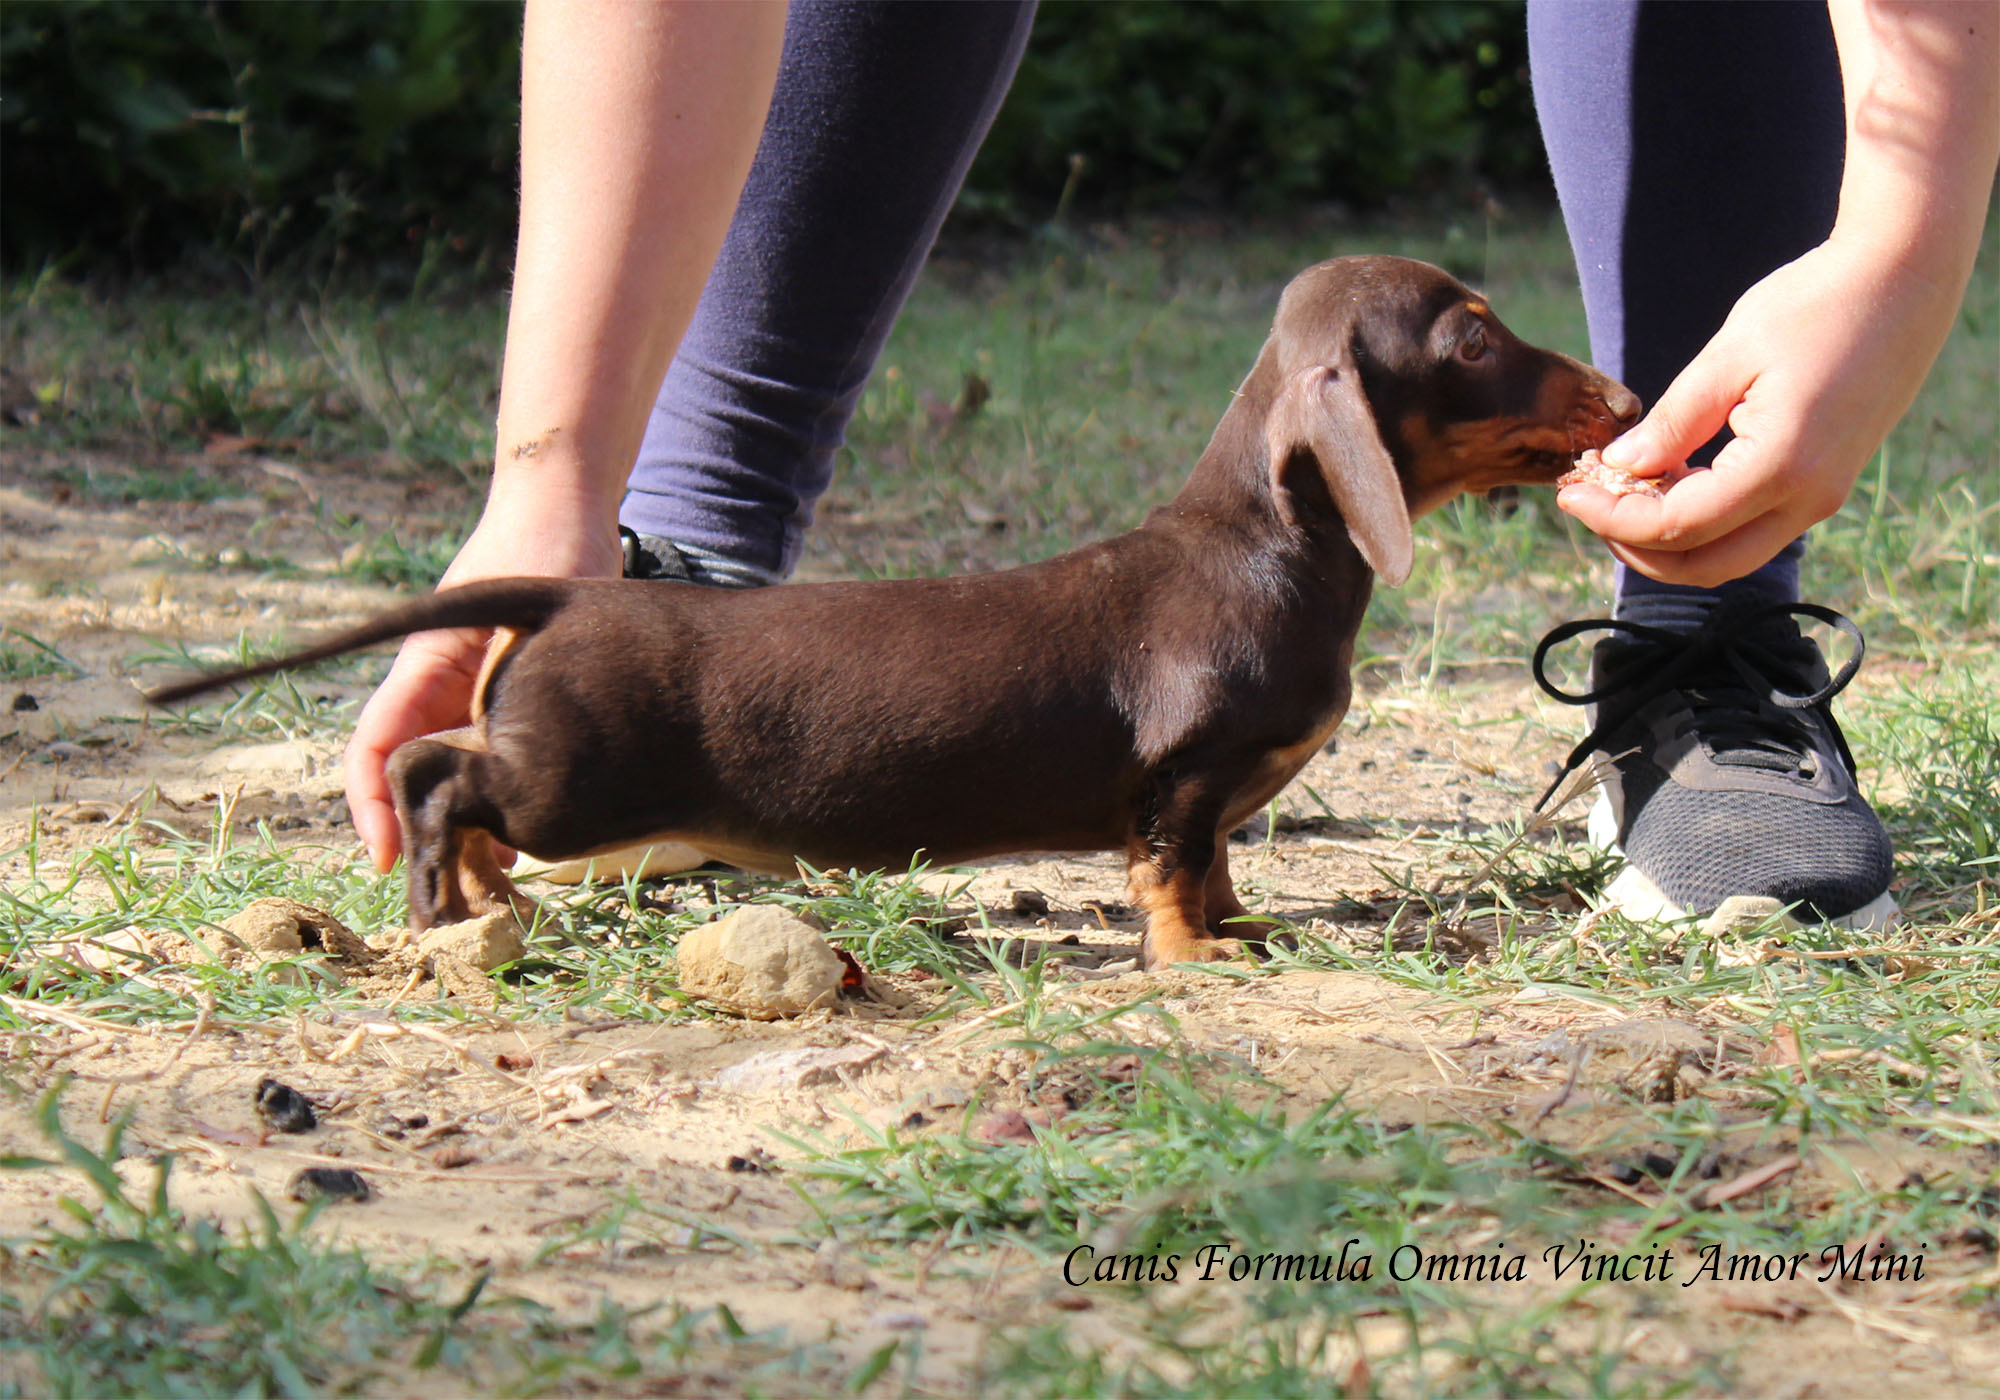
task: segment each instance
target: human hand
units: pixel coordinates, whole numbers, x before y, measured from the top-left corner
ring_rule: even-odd
[[[1957,295],[1898,259],[1866,245],[1835,238],[1775,271],[1744,293],[1717,334],[1672,383],[1644,419],[1601,453],[1605,460],[1646,478],[1670,472],[1727,423],[1735,435],[1706,471],[1694,472],[1657,498],[1643,494],[1615,496],[1593,485],[1564,488],[1557,504],[1603,538],[1617,558],[1653,578],[1709,588],[1756,570],[1812,525],[1837,511],[1878,446],[1912,401],[1956,317]]]
[[[343,768],[351,817],[378,870],[388,870],[401,850],[401,833],[384,773],[389,754],[412,738],[469,724],[471,698],[493,633],[486,629],[454,629],[419,633],[406,640],[390,672],[363,709],[344,755]],[[615,532],[615,513],[551,490],[505,493],[496,488],[478,524],[442,578],[440,588],[501,576],[617,577],[623,560]]]

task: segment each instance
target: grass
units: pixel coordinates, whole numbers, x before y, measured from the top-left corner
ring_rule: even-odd
[[[315,460],[383,456],[422,468],[466,469],[489,457],[505,299],[463,296],[390,303],[369,295],[185,294],[170,284],[141,286],[114,297],[102,297],[52,275],[9,283],[0,299],[5,318],[7,363],[22,368],[42,405],[44,442],[75,447],[117,440],[161,453],[197,451],[221,438],[247,438]],[[195,467],[186,472],[147,472],[142,483],[112,487],[121,498],[159,499],[171,490],[198,499],[213,489],[210,477]]]
[[[357,702],[307,694],[312,676],[354,671],[357,662],[349,658],[339,658],[320,666],[266,677],[245,683],[211,701],[148,712],[144,722],[165,731],[203,735],[221,743],[276,736],[287,739],[344,733],[352,727]],[[239,634],[232,646],[191,648],[182,642],[169,642],[135,652],[126,665],[164,668],[160,674],[181,677],[204,669],[255,664],[292,649],[281,638],[257,644],[246,634]]]
[[[1937,1304],[1958,1327],[1990,1304],[2000,1113],[1992,968],[2000,951],[2000,622],[2000,437],[1991,367],[2000,356],[2000,279],[1993,236],[1941,365],[1846,507],[1813,535],[1810,595],[1856,617],[1892,682],[1842,699],[1843,722],[1896,844],[1906,924],[1888,937],[1769,926],[1716,940],[1581,913],[1610,871],[1568,825],[1380,833],[1403,849],[1385,906],[1296,937],[1261,967],[1224,969],[1246,992],[1288,971],[1361,973],[1448,1010],[1551,1001],[1677,1019],[1722,1037],[1699,1091],[1659,1101],[1616,1085],[1603,1135],[1578,1142],[1508,1114],[1408,1125],[1332,1084],[1306,1109],[1227,1045],[1187,1035],[1173,997],[1092,998],[1045,960],[1018,965],[962,886],[934,871],[808,872],[796,883],[586,889],[550,898],[523,960],[496,976],[494,1015],[512,1022],[699,1022],[715,1013],[680,996],[666,951],[686,929],[745,898],[801,909],[875,971],[929,978],[939,1025],[971,1017],[1055,1108],[1025,1136],[990,1142],[967,1130],[925,1134],[873,1119],[793,1132],[785,1176],[812,1202],[815,1231],[904,1276],[919,1252],[943,1275],[981,1277],[1020,1254],[1052,1278],[1074,1253],[1192,1259],[1219,1242],[1239,1256],[1365,1252],[1377,1261],[1369,1279],[1227,1287],[1091,1284],[1096,1314],[1008,1315],[976,1381],[1003,1395],[1716,1393],[1735,1385],[1747,1360],[1716,1341],[1676,1354],[1648,1336],[1676,1325],[1673,1300],[1597,1284],[1507,1285],[1387,1275],[1399,1247],[1439,1258],[1539,1250],[1586,1235],[1627,1249],[1825,1250],[1872,1238],[1929,1243],[1948,1267]],[[1262,335],[1279,285],[1305,261],[1362,248],[1428,257],[1482,285],[1518,333],[1581,355],[1585,347],[1573,276],[1554,223],[1528,212],[1451,224],[1253,230],[1202,239],[1165,225],[1046,241],[996,264],[946,256],[920,286],[861,405],[809,561],[818,569],[889,577],[1016,562],[1129,525],[1178,486]],[[87,1391],[421,1389],[424,1359],[500,1391],[866,1388],[909,1383],[912,1343],[837,1362],[795,1338],[747,1337],[726,1311],[555,1318],[447,1260],[399,1273],[327,1245],[320,1221],[226,1234],[115,1173],[116,1139],[95,1151],[66,1138],[52,1097],[39,1110],[51,1148],[95,1193],[54,1226],[17,1228],[0,1261],[0,1328],[15,1316],[32,1370],[0,1370],[0,1389]],[[59,468],[48,480],[92,500],[197,504],[231,488],[200,450],[221,435],[257,437],[268,451],[458,487],[488,457],[501,309],[494,298],[387,305],[363,296],[189,298],[159,286],[117,299],[45,280],[2,287],[9,364],[22,366],[46,412],[18,438],[53,453],[129,448],[132,466]],[[253,898],[284,893],[371,932],[403,921],[400,877],[221,818],[211,839],[190,839],[143,810],[70,857],[13,851],[33,872],[0,890],[0,994],[116,1027],[296,1021],[365,999],[218,965],[140,980],[98,973],[57,950],[140,926],[203,937]],[[1604,607],[1610,569],[1587,539],[1532,492],[1509,511],[1461,500],[1424,523],[1411,583],[1378,595],[1359,651],[1365,689],[1435,691],[1514,667],[1551,622]],[[429,584],[462,534],[329,512],[319,521],[333,570],[397,588]],[[352,711],[281,678],[173,721],[201,742],[336,734]],[[632,1195],[549,1242],[539,1266],[685,1225],[679,1203]],[[0,680],[73,674],[54,644],[12,629],[0,636]],[[1794,1150],[1816,1168],[1723,1201],[1714,1184]],[[1884,1142],[1927,1155],[1925,1176],[1887,1179],[1851,1157]],[[439,1024],[468,1014],[449,1001],[395,1010]],[[158,648],[132,659],[176,667],[213,657]],[[0,1006],[0,1034],[32,1029],[20,1012]],[[1532,711],[1559,738],[1576,717]]]
[[[72,675],[78,672],[76,665],[50,644],[25,632],[10,628],[0,629],[0,681],[19,681],[54,675]]]
[[[412,1373],[464,1392],[532,1395],[558,1388],[704,1388],[725,1376],[775,1394],[805,1393],[787,1381],[815,1359],[782,1338],[747,1333],[726,1310],[630,1310],[606,1302],[594,1317],[567,1321],[538,1305],[489,1290],[490,1272],[441,1267],[415,1278],[379,1268],[357,1251],[321,1239],[311,1210],[286,1225],[260,1196],[257,1225],[232,1233],[169,1205],[170,1156],[153,1165],[151,1185],[135,1190],[118,1171],[124,1123],[114,1123],[101,1150],[79,1143],[63,1126],[59,1090],[50,1090],[34,1113],[53,1157],[0,1156],[0,1171],[25,1172],[68,1166],[85,1178],[96,1200],[61,1199],[64,1220],[0,1239],[0,1394],[277,1395],[295,1397],[403,1388]]]

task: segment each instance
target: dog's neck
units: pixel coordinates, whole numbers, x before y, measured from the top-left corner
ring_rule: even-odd
[[[1282,382],[1274,345],[1268,342],[1218,425],[1183,489],[1155,515],[1188,523],[1200,522],[1249,537],[1253,547],[1284,562],[1290,571],[1302,570],[1348,587],[1372,584],[1372,572],[1361,558],[1310,454],[1301,452],[1285,467],[1282,486],[1271,471],[1265,426]],[[1276,493],[1287,490],[1290,498],[1282,507]]]

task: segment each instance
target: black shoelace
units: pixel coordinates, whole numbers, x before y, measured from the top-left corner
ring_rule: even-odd
[[[1567,705],[1598,705],[1598,722],[1576,746],[1534,807],[1538,812],[1576,769],[1644,706],[1669,690],[1687,693],[1699,730],[1718,762],[1788,773],[1798,771],[1814,748],[1801,712],[1815,712],[1824,720],[1850,773],[1856,765],[1827,704],[1849,683],[1861,664],[1865,645],[1859,628],[1846,616],[1815,604],[1789,603],[1750,606],[1720,603],[1697,630],[1680,633],[1619,619],[1585,619],[1562,624],[1543,637],[1532,660],[1535,680],[1548,695]],[[1629,638],[1602,684],[1582,695],[1565,691],[1547,678],[1544,662],[1555,647],[1592,631],[1615,632]],[[1845,633],[1854,643],[1853,654],[1825,684],[1806,690],[1810,671],[1818,653],[1794,628],[1775,624],[1803,615]]]

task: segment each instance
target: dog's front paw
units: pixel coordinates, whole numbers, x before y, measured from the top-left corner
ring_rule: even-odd
[[[1278,935],[1281,925],[1280,921],[1269,916],[1244,913],[1221,922],[1212,922],[1207,926],[1214,941],[1239,942],[1252,948],[1261,948],[1273,937]]]
[[[1243,940],[1236,938],[1220,938],[1209,936],[1156,940],[1150,932],[1141,939],[1141,966],[1148,972],[1158,971],[1178,963],[1198,963],[1224,961],[1244,956],[1246,951]]]

